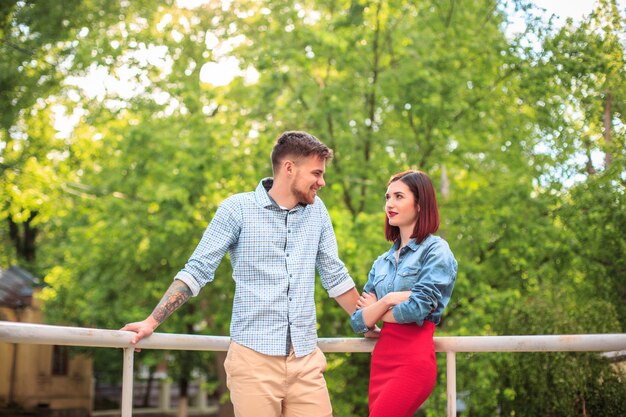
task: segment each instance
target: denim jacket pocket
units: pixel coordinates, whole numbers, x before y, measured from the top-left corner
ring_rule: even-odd
[[[373,282],[373,286],[374,290],[377,295],[384,294],[383,289],[383,285],[387,275],[386,273],[384,274],[376,275],[374,278]]]
[[[420,268],[417,266],[412,266],[403,269],[398,272],[398,281],[396,284],[396,291],[411,291],[418,279]]]

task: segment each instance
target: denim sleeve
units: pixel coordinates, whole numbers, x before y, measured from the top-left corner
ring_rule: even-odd
[[[191,290],[194,297],[197,296],[202,287],[213,280],[215,271],[227,251],[238,239],[241,228],[242,218],[238,205],[231,200],[225,200],[218,208],[212,220],[206,229],[200,242],[182,270],[174,278],[185,282]]]
[[[322,228],[316,260],[316,266],[320,274],[322,285],[328,293],[330,297],[336,297],[354,288],[355,284],[343,262],[339,259],[336,239],[333,227],[328,213],[322,202],[318,199],[315,204],[320,203],[321,207]]]
[[[365,333],[371,329],[366,326],[363,319],[362,310],[358,309],[352,314],[350,322],[351,326],[355,333]],[[375,274],[374,272],[375,270],[373,266],[368,275],[368,280],[364,288],[363,292],[373,292],[373,281]]]
[[[395,320],[399,323],[416,323],[421,326],[429,315],[437,310],[441,313],[449,300],[456,277],[457,263],[446,242],[440,239],[426,250],[416,283],[411,290],[412,294],[407,301],[395,306],[392,311]]]

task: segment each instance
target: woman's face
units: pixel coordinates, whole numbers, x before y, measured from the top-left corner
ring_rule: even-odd
[[[390,225],[402,228],[407,227],[414,228],[418,215],[418,208],[413,194],[407,185],[399,179],[389,185],[386,194],[386,202],[385,209]]]

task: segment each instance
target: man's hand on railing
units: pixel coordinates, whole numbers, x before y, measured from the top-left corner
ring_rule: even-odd
[[[131,344],[134,345],[142,339],[151,335],[159,324],[152,316],[150,316],[144,320],[139,322],[135,322],[127,324],[119,330],[131,331],[137,333],[131,340]],[[135,351],[140,353],[141,349],[137,348],[136,347]]]

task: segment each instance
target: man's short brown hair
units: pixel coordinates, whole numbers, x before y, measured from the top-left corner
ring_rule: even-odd
[[[333,158],[333,151],[311,134],[301,131],[289,131],[283,133],[277,140],[272,151],[271,157],[273,170],[277,171],[283,159],[287,156],[297,159],[311,155],[315,155],[327,161]]]

